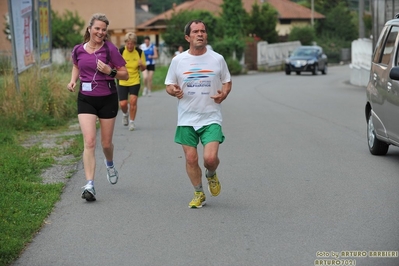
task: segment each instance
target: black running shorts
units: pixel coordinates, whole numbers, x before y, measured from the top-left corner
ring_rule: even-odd
[[[78,97],[77,106],[78,104],[78,114],[82,114],[84,113],[97,115],[100,118],[113,118],[117,116],[119,106],[118,99],[118,94],[116,93],[106,96],[90,96],[84,95],[79,92]]]

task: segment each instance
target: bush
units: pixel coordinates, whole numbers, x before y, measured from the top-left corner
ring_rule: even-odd
[[[300,41],[302,45],[312,45],[316,38],[316,36],[314,28],[310,26],[307,26],[303,27],[293,27],[289,35],[288,40],[289,41]]]
[[[76,117],[77,113],[76,102],[76,93],[71,93],[65,88],[70,78],[70,73],[64,74],[56,68],[41,69],[39,75],[39,67],[32,67],[19,75],[20,92],[18,92],[14,83],[14,78],[11,72],[3,76],[3,82],[0,86],[0,123],[10,129],[31,131],[32,130],[41,130],[44,128],[61,126],[65,124],[72,118]]]
[[[237,75],[241,74],[242,70],[242,67],[238,60],[230,58],[226,59],[226,62],[231,75]]]
[[[83,37],[81,33],[85,25],[85,21],[79,17],[77,11],[73,12],[68,10],[66,10],[64,14],[61,15],[56,12],[52,10],[51,14],[52,16],[52,48],[59,48],[74,47],[77,43],[81,43],[83,41]]]
[[[213,50],[214,50],[222,55],[226,58],[232,58],[235,51],[236,58],[241,58],[244,52],[245,46],[245,40],[240,40],[232,38],[225,38],[225,39],[218,41],[213,45],[212,46]]]
[[[12,72],[11,56],[4,55],[0,55],[0,75],[5,75],[7,73]]]
[[[320,37],[317,41],[318,45],[322,47],[324,51],[328,58],[328,62],[331,63],[339,63],[341,60],[341,49],[351,47],[351,43],[335,37],[322,36],[324,37]]]

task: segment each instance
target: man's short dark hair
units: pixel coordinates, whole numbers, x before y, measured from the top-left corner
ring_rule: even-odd
[[[150,40],[150,37],[149,36],[145,36],[144,39],[144,40],[148,39],[146,40]]]
[[[203,21],[199,20],[191,20],[191,21],[187,23],[184,29],[185,35],[189,36],[191,31],[191,24],[195,23],[196,24],[200,23],[204,24],[205,28],[205,31],[207,31],[207,27],[205,23]]]

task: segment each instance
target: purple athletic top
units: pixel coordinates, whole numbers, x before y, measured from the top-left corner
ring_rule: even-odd
[[[71,54],[73,63],[79,67],[79,78],[82,83],[91,83],[91,90],[82,90],[82,85],[80,85],[80,93],[90,96],[105,96],[116,93],[115,79],[97,70],[97,59],[99,59],[110,66],[112,68],[118,68],[126,65],[126,62],[121,55],[117,47],[112,43],[108,41],[105,41],[104,45],[94,53],[90,54],[84,49],[83,44],[79,44],[74,47]]]

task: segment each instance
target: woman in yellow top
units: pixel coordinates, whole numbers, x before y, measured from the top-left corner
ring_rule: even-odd
[[[136,128],[134,122],[137,110],[137,100],[141,82],[140,75],[140,71],[144,71],[146,68],[146,62],[145,55],[140,49],[136,47],[137,40],[137,36],[132,32],[130,32],[125,35],[125,46],[120,49],[120,53],[121,53],[126,62],[126,66],[129,76],[129,80],[119,80],[118,89],[119,101],[120,107],[123,113],[122,122],[124,126],[129,126],[129,130],[132,131]],[[128,94],[130,94],[129,101],[130,108],[128,114]]]

